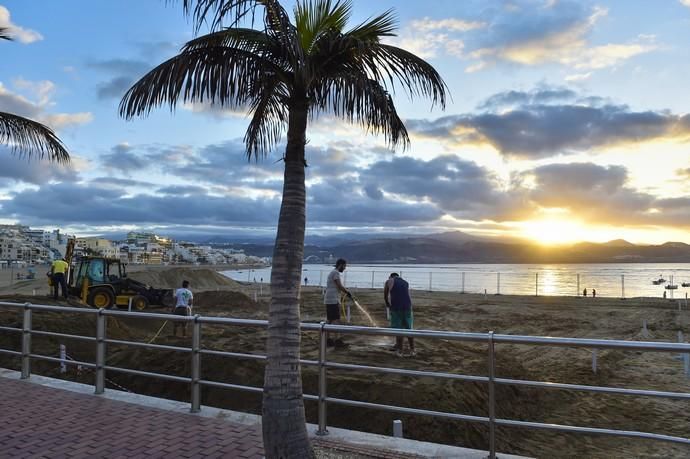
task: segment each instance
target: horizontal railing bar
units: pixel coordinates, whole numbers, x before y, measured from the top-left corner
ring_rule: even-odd
[[[263,388],[259,387],[238,385],[207,380],[200,380],[199,384],[203,386],[219,388],[232,390],[236,390],[249,392],[256,393],[263,393]],[[315,395],[303,394],[303,398],[306,400],[318,401],[319,397]]]
[[[328,362],[324,365],[329,368],[352,370],[360,370],[383,373],[414,376],[427,377],[437,377],[443,379],[461,380],[479,382],[488,382],[490,378],[481,376],[465,375],[437,372],[431,372],[416,370],[412,370],[384,367],[379,367],[351,364],[345,364],[332,362]]]
[[[581,347],[603,349],[617,349],[649,351],[690,353],[690,344],[686,343],[656,342],[613,340],[576,338],[544,337],[534,336],[508,335],[495,334],[493,340],[497,343],[524,344],[535,345],[547,345],[573,347]]]
[[[177,382],[190,383],[192,378],[169,375],[162,374],[158,373],[154,373],[138,370],[109,366],[104,366],[105,370],[112,371],[140,376],[152,377],[155,378]]]
[[[80,365],[89,368],[96,368],[96,365],[92,363],[80,361],[69,359],[62,359],[54,357],[37,354],[29,354],[29,357],[32,358],[59,363],[63,363],[67,365],[73,365],[75,366]]]
[[[0,331],[17,332],[22,332],[23,330],[22,328],[8,327],[0,326]]]
[[[422,415],[445,418],[456,420],[478,422],[485,423],[485,424],[489,423],[489,418],[477,416],[451,413],[411,408],[388,405],[336,398],[325,397],[326,402],[363,408],[368,408],[401,413],[405,414]]]
[[[205,324],[227,325],[242,326],[268,327],[268,320],[250,319],[239,319],[219,317],[201,316],[203,317],[199,317],[198,321]]]
[[[0,354],[5,354],[15,356],[22,356],[22,354],[20,351],[16,351],[5,349],[1,349],[0,347]]]
[[[497,384],[547,388],[558,389],[584,391],[589,392],[604,393],[639,396],[648,396],[665,398],[686,399],[690,399],[690,393],[686,393],[659,391],[636,389],[619,388],[596,386],[581,385],[522,380],[517,380],[501,378],[493,379]]]
[[[42,305],[36,304],[30,304],[29,309],[38,311],[59,312],[83,313],[90,314],[98,314],[98,310],[84,307],[84,308],[65,306]]]
[[[643,432],[598,428],[571,426],[524,421],[497,419],[495,421],[497,425],[516,427],[522,427],[566,432],[592,434],[597,435],[605,435],[629,437],[659,440],[685,444],[690,445],[690,439],[682,437],[678,437],[666,435]]]
[[[67,334],[38,330],[30,330],[31,335],[46,336],[58,337],[78,340],[95,342],[97,338],[87,336]]]
[[[25,304],[24,303],[6,302],[0,301],[0,306],[6,306],[19,309],[24,308]]]
[[[141,312],[120,311],[111,309],[112,310],[103,310],[103,315],[116,317],[129,318],[135,319],[136,318],[151,320],[160,320],[177,321],[190,322],[194,321],[194,316],[184,316],[172,314]]]
[[[585,347],[589,348],[618,349],[669,352],[690,353],[690,343],[650,342],[575,338],[543,337],[494,334],[494,342],[500,343]],[[488,333],[470,333],[433,330],[411,330],[355,326],[333,325],[324,325],[325,330],[350,334],[394,336],[445,339],[474,342],[488,342]],[[132,313],[127,311],[103,310],[104,315],[129,318],[137,318],[182,321],[195,321],[195,316],[178,316],[171,314],[165,314],[138,312]],[[216,317],[197,317],[199,322],[211,324],[225,324],[243,326],[267,326],[267,321],[250,319],[236,319]],[[30,304],[29,309],[60,312],[99,313],[95,309]],[[300,323],[302,330],[319,330],[322,325],[314,323]],[[19,308],[24,308],[25,304],[17,303],[0,302],[0,306],[4,305]]]
[[[208,349],[203,349],[198,352],[204,355],[211,355],[234,358],[254,360],[265,360],[268,358],[264,355],[243,353],[238,353]],[[320,362],[313,360],[305,360],[301,359],[299,363],[308,366],[318,366]]]
[[[185,352],[191,352],[191,348],[182,347],[176,346],[163,345],[131,341],[111,339],[105,339],[105,342],[109,344],[128,345],[134,347],[162,350],[167,350]]]
[[[237,353],[224,351],[220,351],[208,349],[203,349],[199,351],[200,354],[220,356],[235,358],[247,359],[252,360],[266,360],[267,357],[263,355],[252,354],[242,353]]]
[[[258,387],[250,386],[239,385],[206,380],[199,380],[199,384],[203,386],[234,390],[257,393],[263,393],[263,388]]]
[[[488,334],[484,333],[476,333],[454,332],[435,330],[424,330],[420,329],[416,330],[402,329],[356,326],[332,325],[324,325],[325,331],[330,331],[347,334],[368,335],[398,336],[403,337],[424,338],[447,339],[474,342],[488,342]]]

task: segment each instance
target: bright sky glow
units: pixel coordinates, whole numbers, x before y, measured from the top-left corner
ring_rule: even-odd
[[[405,231],[422,233],[455,230],[483,236],[527,237],[547,245],[584,241],[600,242],[621,238],[636,243],[661,243],[671,240],[690,243],[690,96],[687,89],[690,61],[690,2],[683,0],[513,0],[436,0],[431,2],[386,1],[354,3],[353,25],[393,7],[399,16],[398,36],[388,40],[427,59],[443,76],[453,96],[445,111],[431,110],[427,100],[409,100],[402,90],[393,95],[413,141],[406,152],[386,150],[383,140],[334,118],[325,116],[310,125],[307,145],[308,233]],[[91,234],[139,228],[177,234],[271,233],[276,225],[282,187],[281,148],[260,162],[246,162],[242,140],[248,121],[246,114],[200,105],[180,106],[173,115],[166,109],[155,110],[148,118],[127,122],[118,117],[117,104],[131,84],[193,37],[192,24],[184,18],[179,2],[127,0],[51,2],[0,0],[0,27],[8,27],[15,40],[0,43],[0,109],[44,122],[57,130],[73,157],[71,166],[60,167],[10,156],[6,147],[0,147],[0,223],[19,222],[45,228],[60,227]]]

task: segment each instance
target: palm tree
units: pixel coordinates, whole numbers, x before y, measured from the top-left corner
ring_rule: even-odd
[[[198,26],[211,17],[212,32],[187,42],[179,54],[153,69],[130,88],[121,101],[120,114],[127,119],[148,114],[155,106],[168,105],[173,111],[178,101],[215,104],[223,107],[248,109],[251,117],[244,139],[248,159],[265,156],[287,131],[287,143],[284,154],[284,187],[273,257],[262,421],[265,451],[268,458],[303,458],[312,456],[305,425],[300,364],[300,281],[304,249],[306,189],[305,184],[305,146],[308,121],[323,113],[329,113],[361,125],[366,130],[382,134],[392,147],[409,145],[408,134],[390,95],[396,83],[411,96],[428,96],[434,104],[445,107],[446,85],[431,65],[407,51],[381,42],[381,38],[393,35],[396,20],[390,10],[348,30],[344,29],[352,13],[352,2],[348,0],[296,0],[293,22],[277,0],[184,0],[185,11],[195,17]],[[263,29],[240,27],[243,18],[253,24],[256,6],[263,6]],[[232,28],[221,28],[224,15],[230,16]]]
[[[45,158],[58,163],[67,163],[70,159],[69,154],[60,140],[52,129],[38,122],[16,115],[0,111],[0,144],[9,144],[11,152],[23,157],[30,158],[35,155],[41,159]],[[0,39],[12,40],[9,29],[0,27]]]

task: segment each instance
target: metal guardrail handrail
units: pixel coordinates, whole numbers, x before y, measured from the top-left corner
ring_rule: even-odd
[[[644,432],[562,425],[495,418],[495,388],[497,384],[627,395],[683,399],[690,399],[690,393],[646,390],[510,379],[495,377],[495,344],[543,345],[603,349],[690,353],[690,343],[649,342],[511,335],[424,330],[406,330],[355,326],[329,325],[323,323],[300,323],[302,331],[319,332],[319,361],[301,359],[299,363],[319,368],[319,395],[304,394],[304,399],[318,402],[318,435],[327,435],[326,408],[328,403],[417,415],[421,415],[489,424],[489,458],[495,458],[495,425],[591,434],[621,436],[659,440],[690,445],[690,438]],[[0,302],[0,306],[23,310],[23,328],[0,327],[0,331],[22,333],[22,351],[0,349],[0,354],[21,357],[21,378],[30,378],[32,359],[84,366],[95,370],[95,392],[99,394],[105,391],[105,370],[191,384],[191,412],[200,411],[200,390],[202,386],[261,393],[263,388],[205,380],[201,378],[200,358],[202,354],[261,361],[266,359],[266,355],[229,352],[201,348],[201,324],[266,328],[269,322],[265,320],[194,316],[190,317],[156,313],[122,311]],[[347,334],[414,337],[488,344],[488,376],[469,375],[329,362],[326,357],[326,332],[338,332]],[[430,377],[477,382],[488,385],[489,397],[488,416],[476,416],[329,397],[325,391],[328,368],[336,370],[354,370],[422,377]],[[106,339],[106,317],[118,317],[130,319],[162,320],[192,323],[192,348],[112,339]],[[169,375],[106,365],[106,343],[153,349],[191,353],[191,377]],[[32,329],[32,311],[83,313],[96,315],[96,337],[91,337],[36,330]],[[38,335],[91,341],[96,343],[96,363],[67,360],[31,353],[31,335]]]

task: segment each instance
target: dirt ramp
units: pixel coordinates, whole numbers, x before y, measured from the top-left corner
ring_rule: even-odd
[[[190,281],[190,287],[193,291],[204,290],[229,289],[241,289],[241,285],[237,282],[211,269],[205,268],[170,268],[158,270],[145,270],[132,272],[127,274],[133,279],[157,288],[179,288],[184,280]]]

